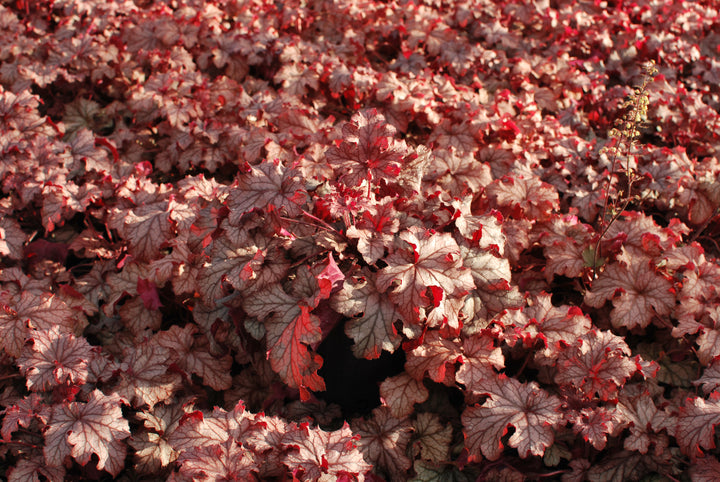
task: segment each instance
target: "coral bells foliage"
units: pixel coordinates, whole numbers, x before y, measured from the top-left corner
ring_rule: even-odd
[[[720,480],[718,426],[720,422],[720,151],[720,15],[717,2],[425,1],[111,0],[19,1],[0,4],[0,477],[11,481],[64,480],[561,480],[565,481]]]

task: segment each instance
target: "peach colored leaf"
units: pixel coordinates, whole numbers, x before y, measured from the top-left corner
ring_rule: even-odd
[[[590,291],[586,292],[585,301],[588,305],[597,308],[601,307],[607,299],[611,299],[614,307],[611,313],[611,322],[615,328],[626,327],[630,329],[637,327],[643,328],[647,326],[656,315],[664,316],[669,314],[675,305],[675,298],[672,283],[658,273],[650,259],[640,256],[634,256],[628,266],[618,263],[611,264],[593,283]]]
[[[18,222],[14,219],[4,215],[0,220],[0,256],[6,256],[11,259],[18,260],[22,258],[23,254],[22,248],[27,240],[27,235],[22,231]]]
[[[251,166],[249,171],[238,176],[238,186],[232,188],[226,202],[230,211],[229,220],[231,224],[237,225],[244,214],[256,209],[273,210],[282,211],[286,216],[295,217],[301,213],[301,207],[307,197],[298,172],[283,166],[278,160],[263,162],[256,166]]]
[[[10,441],[12,433],[16,431],[20,425],[21,426],[28,429],[38,416],[47,410],[47,407],[38,393],[32,393],[27,396],[18,400],[13,404],[5,408],[0,435],[5,442]]]
[[[457,382],[462,383],[469,390],[476,392],[482,392],[483,381],[496,376],[494,369],[504,369],[504,358],[501,348],[495,346],[492,338],[487,335],[477,335],[463,339],[463,350],[460,368],[457,370],[456,377]]]
[[[329,163],[338,174],[340,181],[351,187],[359,186],[364,181],[376,183],[383,179],[390,182],[394,181],[400,171],[400,166],[407,147],[404,142],[394,140],[395,129],[390,125],[386,123],[385,118],[374,109],[370,109],[354,114],[350,121],[343,126],[343,142],[338,146],[333,146],[328,149],[325,154]]]
[[[249,433],[244,439],[244,445],[250,448],[256,453],[263,453],[262,462],[259,475],[261,480],[266,480],[272,477],[281,477],[287,473],[287,468],[285,464],[285,460],[286,448],[284,444],[284,440],[287,433],[291,430],[295,428],[295,425],[286,422],[282,419],[278,417],[265,416],[258,425],[255,430]]]
[[[10,355],[16,357],[20,356],[25,340],[31,333],[31,328],[42,330],[48,330],[55,326],[59,327],[64,332],[73,332],[81,323],[77,313],[69,308],[66,304],[53,294],[46,293],[41,295],[34,294],[29,291],[24,291],[14,303],[0,306],[0,346]]]
[[[621,450],[613,453],[602,459],[593,463],[585,473],[583,479],[592,482],[641,480],[642,476],[647,475],[646,463],[649,457],[643,455],[634,451]]]
[[[186,413],[182,417],[168,438],[169,442],[177,452],[191,452],[203,447],[209,447],[221,445],[228,440],[235,440],[241,442],[251,439],[260,427],[253,414],[245,410],[243,403],[239,402],[230,412],[216,406],[212,412],[205,412],[198,410]]]
[[[325,382],[316,372],[322,364],[322,358],[307,347],[319,342],[322,336],[319,319],[310,313],[310,308],[302,304],[297,298],[286,293],[278,283],[270,287],[245,300],[243,306],[247,313],[263,321],[266,329],[266,342],[268,350],[268,356],[274,371],[287,383],[293,387],[321,391],[325,389]]]
[[[470,270],[463,267],[459,247],[449,233],[433,233],[412,228],[399,234],[399,238],[409,244],[410,251],[397,250],[386,258],[387,266],[377,274],[377,287],[384,292],[390,288],[389,297],[397,305],[405,320],[417,323],[420,317],[419,308],[430,308],[439,299],[462,296],[469,290],[475,287]],[[429,289],[439,291],[432,300],[427,293]]]
[[[93,454],[98,456],[97,468],[116,476],[124,468],[126,449],[124,439],[130,436],[129,425],[120,408],[121,400],[116,394],[108,396],[97,390],[90,392],[87,403],[73,402],[53,406],[45,435],[45,444],[44,453],[48,465],[59,466],[63,464],[67,456],[71,456],[82,465],[88,464]]]
[[[123,354],[124,358],[115,391],[125,403],[130,404],[136,408],[146,404],[151,408],[157,403],[169,400],[174,392],[180,387],[182,380],[180,374],[168,372],[168,361],[172,354],[168,349],[150,341],[146,341],[128,349]]]
[[[130,244],[130,250],[139,260],[150,260],[159,256],[159,251],[163,244],[172,237],[172,224],[170,217],[168,201],[162,200],[157,202],[141,205],[136,208],[127,211],[123,219],[123,234]]]
[[[183,327],[173,326],[168,330],[157,333],[152,340],[169,351],[169,358],[165,364],[174,363],[188,373],[192,373],[202,378],[205,384],[218,391],[230,389],[232,380],[230,372],[233,358],[228,355],[218,358],[211,355],[205,345],[203,349],[202,344],[207,345],[207,339],[202,335],[197,335],[197,326],[188,324]]]
[[[558,192],[554,187],[542,181],[536,175],[526,178],[521,176],[513,177],[506,176],[491,183],[486,188],[489,197],[494,198],[498,206],[513,210],[517,210],[522,217],[538,222],[548,219],[553,212],[557,212],[559,208]]]
[[[384,402],[389,408],[392,416],[400,419],[409,416],[413,412],[415,404],[424,402],[428,398],[429,392],[422,382],[413,378],[408,373],[404,373],[385,379],[380,385],[380,394]]]
[[[500,319],[507,326],[513,325],[522,329],[523,337],[542,340],[545,348],[536,352],[536,360],[544,365],[552,365],[564,348],[574,343],[578,337],[590,331],[592,324],[590,318],[584,315],[579,308],[566,305],[557,307],[553,305],[549,294],[542,292],[528,299],[527,304],[520,311],[508,310]]]
[[[583,257],[584,246],[570,239],[555,242],[548,246],[544,246],[544,254],[547,262],[544,268],[545,276],[547,281],[550,283],[555,275],[562,275],[572,279],[581,276],[585,267],[585,261]]]
[[[665,412],[659,410],[652,399],[649,394],[645,393],[631,400],[626,400],[622,396],[620,402],[617,406],[617,415],[626,422],[630,424],[629,429],[629,435],[624,438],[623,445],[626,450],[638,451],[643,454],[647,453],[655,437],[655,433],[660,431],[664,427],[666,419]]]
[[[720,461],[712,455],[706,455],[706,456],[699,458],[693,462],[688,471],[693,482],[714,482],[720,479]]]
[[[702,390],[707,394],[713,392],[716,388],[720,387],[720,359],[716,359],[708,366],[704,369],[702,377],[692,382],[695,385],[702,385]]]
[[[162,320],[163,316],[161,310],[148,310],[140,297],[136,296],[125,301],[117,310],[124,326],[135,336],[141,337],[149,331],[159,330],[162,325]]]
[[[696,397],[687,399],[678,416],[675,436],[682,451],[693,459],[702,454],[702,449],[710,450],[715,448],[715,428],[720,422],[720,392],[713,392],[708,400]]]
[[[445,149],[433,149],[434,158],[431,167],[434,172],[430,175],[434,182],[450,193],[459,193],[463,192],[478,193],[484,187],[491,183],[493,179],[489,165],[478,162],[472,152],[465,149],[458,150],[453,145]]]
[[[194,480],[200,480],[204,479],[216,481],[229,480],[255,480],[255,474],[259,471],[260,464],[259,457],[231,438],[227,438],[222,444],[196,447],[193,451],[185,451],[178,456],[177,463],[180,467],[180,473]]]
[[[243,288],[243,283],[255,278],[259,269],[262,265],[266,252],[252,240],[248,234],[244,233],[239,239],[231,239],[227,236],[221,236],[213,240],[210,252],[210,259],[204,263],[199,272],[197,282],[199,291],[208,306],[214,306],[216,301],[224,297],[223,282],[227,282],[237,289]]]
[[[132,432],[133,436],[128,442],[135,450],[135,468],[144,474],[152,474],[165,467],[177,459],[178,454],[168,442],[168,438],[178,426],[180,421],[185,414],[192,411],[192,404],[179,402],[170,405],[158,404],[150,411],[141,411],[136,414],[139,419],[144,421],[143,429]]]
[[[294,63],[285,63],[273,77],[274,82],[282,84],[283,91],[287,94],[294,97],[301,97],[307,94],[308,87],[314,90],[318,88],[318,76],[317,69],[313,67],[309,67],[303,63]]]
[[[459,341],[443,339],[438,331],[430,331],[425,334],[424,342],[406,355],[405,369],[409,375],[418,380],[422,380],[426,372],[432,380],[438,383],[442,383],[446,381],[446,377],[454,380],[454,363],[462,359],[462,356],[459,345]]]
[[[129,444],[134,450],[135,469],[140,473],[150,475],[156,473],[160,470],[176,460],[178,456],[177,453],[162,435],[153,432],[141,431],[143,432],[133,433],[133,437],[129,440]]]
[[[30,458],[25,458],[18,460],[17,464],[6,473],[8,482],[39,482],[44,479],[50,482],[62,482],[66,480],[66,472],[64,466],[49,466],[42,455],[35,455]]]
[[[364,268],[360,274],[345,280],[342,289],[331,298],[331,306],[338,312],[349,317],[360,316],[347,322],[345,326],[345,334],[354,340],[353,352],[357,358],[364,358],[371,359],[378,358],[383,350],[393,353],[402,340],[394,326],[394,322],[403,319],[391,301],[376,289],[375,274]]]
[[[477,149],[478,143],[474,137],[478,135],[478,127],[472,121],[456,122],[452,119],[444,118],[440,124],[436,126],[428,139],[430,143],[436,143],[439,148],[446,149],[453,148],[462,153],[474,153]]]
[[[389,480],[404,480],[407,476],[407,471],[413,464],[406,454],[406,448],[411,436],[412,424],[406,419],[399,419],[392,416],[388,407],[381,406],[373,410],[369,419],[355,419],[352,423],[353,432],[361,436],[357,443],[366,461],[386,472],[389,476]]]
[[[441,463],[447,460],[453,431],[452,425],[441,423],[439,416],[434,413],[424,412],[418,414],[416,419],[413,423],[414,431],[412,442],[412,448],[413,452],[419,455],[422,460],[428,460],[434,462]]]
[[[479,460],[481,454],[490,460],[496,460],[501,456],[503,445],[501,440],[506,433],[509,425],[516,430],[508,440],[508,445],[518,450],[520,457],[525,458],[531,455],[542,456],[546,448],[553,444],[555,431],[563,419],[560,399],[544,391],[535,383],[524,384],[512,378],[501,375],[490,380],[485,391],[489,396],[484,404],[466,408],[461,417],[466,441],[466,446],[470,454],[470,460]]]
[[[588,398],[592,398],[597,394],[601,400],[609,400],[616,396],[618,386],[622,385],[638,369],[635,361],[629,358],[631,351],[623,339],[608,331],[591,331],[578,338],[574,344],[563,351],[558,358],[555,382],[559,384],[574,387]]]
[[[488,251],[473,248],[469,248],[460,247],[463,254],[463,264],[470,269],[476,288],[488,291],[494,291],[500,289],[508,289],[512,275],[509,261],[505,258],[499,257]]]
[[[84,384],[88,376],[88,361],[91,357],[91,347],[84,338],[77,338],[71,334],[61,333],[59,327],[55,326],[48,330],[35,331],[31,334],[32,346],[26,346],[21,356],[17,361],[18,366],[27,378],[27,389],[35,391],[43,391],[66,383],[80,386]]]
[[[355,445],[360,436],[354,435],[346,421],[341,429],[329,433],[318,428],[309,428],[307,423],[301,424],[297,430],[289,432],[282,443],[291,448],[286,457],[286,463],[291,470],[298,468],[302,469],[303,477],[307,480],[316,480],[322,477],[332,476],[336,480],[349,477],[358,478],[373,467],[366,463],[361,452]]]
[[[702,317],[698,320],[703,332],[697,337],[696,342],[698,346],[698,359],[702,365],[707,365],[720,354],[720,306],[716,305],[704,311]]]

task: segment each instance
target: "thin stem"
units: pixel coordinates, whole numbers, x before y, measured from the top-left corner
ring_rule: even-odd
[[[11,374],[3,376],[0,376],[0,381],[2,381],[15,378],[22,378],[22,375],[18,373],[14,373],[16,374]]]
[[[9,440],[11,441],[3,442],[9,445],[16,445],[29,448],[36,449],[40,448],[41,447],[36,444],[34,444],[27,442],[15,440]],[[33,434],[36,435],[38,434]]]
[[[714,245],[717,252],[720,252],[720,246],[717,241],[707,236],[703,236],[697,239],[702,239],[707,241],[713,244]]]
[[[542,478],[551,477],[558,475],[569,473],[569,470],[557,470],[553,472],[543,473],[536,473],[532,475],[534,475],[538,478]]]
[[[603,205],[603,210],[599,228],[600,233],[595,244],[593,255],[592,270],[593,278],[598,278],[598,261],[601,257],[601,242],[611,226],[622,214],[632,200],[632,187],[637,178],[631,166],[631,153],[639,133],[638,128],[646,114],[649,101],[647,91],[647,87],[652,77],[657,71],[654,66],[654,62],[650,62],[644,68],[643,80],[641,86],[634,89],[631,99],[623,105],[627,110],[618,124],[619,129],[612,129],[609,135],[617,141],[614,146],[610,147],[613,153],[610,169],[606,182],[607,187]],[[618,195],[610,207],[610,191],[612,187],[612,179],[617,175],[616,170],[617,163],[621,156],[625,158],[625,172],[627,176],[627,192],[624,196],[624,202],[619,198],[624,195],[621,190]],[[611,206],[613,214],[608,222],[606,221]]]
[[[344,238],[345,239],[347,239],[345,235],[330,225],[325,221],[319,218],[304,210],[302,210],[302,213],[306,216],[315,221],[320,223],[324,226],[330,231]]]
[[[513,377],[518,378],[522,373],[527,366],[533,353],[532,350],[530,353],[529,351],[525,358],[522,365],[518,371]]]
[[[330,232],[334,234],[339,234],[336,229],[326,227],[325,225],[320,225],[299,219],[289,218],[290,217],[279,216],[279,218],[285,221],[312,227]]]
[[[698,239],[703,231],[707,228],[714,218],[720,214],[720,207],[715,209],[712,215],[708,217],[708,219],[704,222],[702,226],[698,228],[688,240],[688,244],[690,244]]]

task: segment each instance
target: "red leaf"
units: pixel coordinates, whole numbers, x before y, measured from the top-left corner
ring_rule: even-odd
[[[399,222],[392,198],[386,198],[367,207],[367,210],[363,211],[361,216],[353,225],[349,226],[346,233],[348,237],[358,239],[358,250],[369,265],[375,264],[384,254],[385,249],[392,244],[393,236],[398,230]]]
[[[574,432],[582,435],[584,440],[590,443],[596,449],[600,451],[605,448],[607,441],[607,436],[613,433],[615,425],[614,414],[603,407],[599,407],[594,409],[583,409],[576,415],[571,418]]]
[[[340,270],[331,253],[327,257],[327,265],[317,277],[319,284],[320,284],[324,281],[328,282],[328,286],[325,288],[320,287],[324,293],[320,296],[325,299],[329,297],[331,292],[342,285],[345,278],[344,273]]]
[[[159,299],[156,284],[146,279],[139,278],[137,284],[137,292],[141,299],[146,309],[151,310],[157,310],[163,306]]]

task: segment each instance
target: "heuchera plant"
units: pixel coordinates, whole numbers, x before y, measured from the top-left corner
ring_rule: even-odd
[[[720,481],[716,426],[720,423],[720,152],[720,16],[717,1],[548,1],[158,0],[13,1],[0,4],[0,477],[12,481],[113,480],[389,480]],[[617,142],[616,120],[631,133],[632,150]],[[624,105],[642,96],[641,115],[628,119]]]

